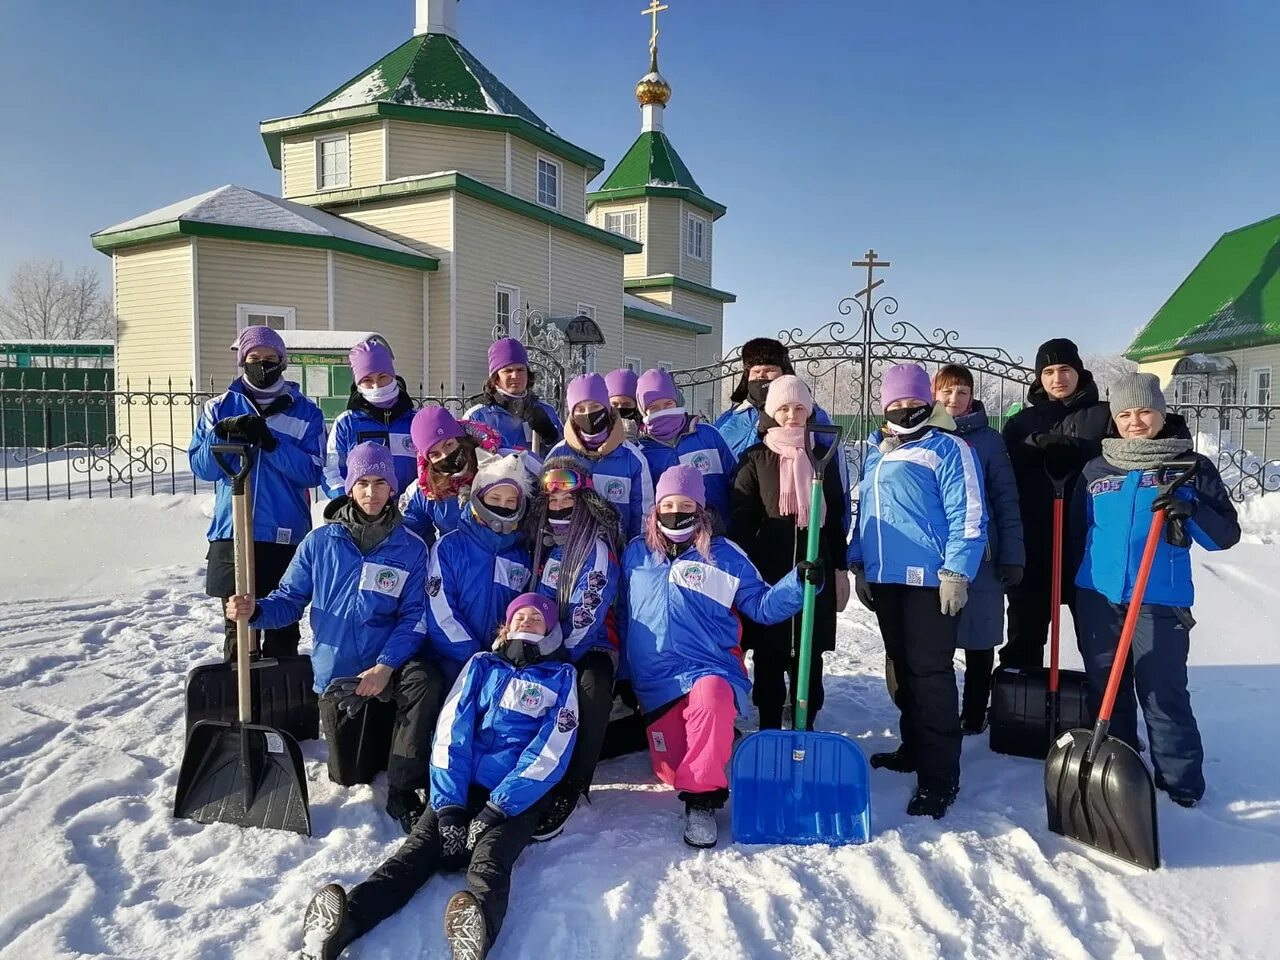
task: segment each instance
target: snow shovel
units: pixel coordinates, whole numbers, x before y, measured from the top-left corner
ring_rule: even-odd
[[[1065,478],[1049,476],[1054,488],[1050,666],[1048,670],[1001,667],[995,673],[993,682],[989,745],[992,752],[1041,760],[1045,758],[1054,740],[1063,730],[1093,726],[1094,718],[1088,704],[1088,681],[1085,672],[1059,670]]]
[[[1045,789],[1049,830],[1146,869],[1160,867],[1159,843],[1155,785],[1150,771],[1134,748],[1108,734],[1111,716],[1128,657],[1165,520],[1163,510],[1154,513],[1101,706],[1093,729],[1072,729],[1059,736],[1050,751],[1045,765]],[[1183,470],[1172,483],[1157,485],[1158,494],[1171,492],[1194,476],[1196,462],[1177,462],[1162,468]]]
[[[241,826],[286,830],[310,836],[311,828],[308,793],[301,751],[293,736],[277,727],[253,722],[250,673],[250,629],[247,618],[237,619],[237,721],[200,720],[190,729],[179,775],[173,815],[203,823],[222,822]],[[252,592],[252,532],[246,483],[252,464],[252,447],[239,444],[218,444],[213,447],[214,458],[232,482],[233,529],[237,594]],[[231,469],[230,457],[239,457],[239,469]]]
[[[846,844],[866,842],[870,835],[870,770],[864,754],[852,740],[840,734],[807,732],[809,684],[817,587],[805,584],[793,730],[765,730],[746,737],[736,749],[731,766],[733,839],[742,843]],[[811,564],[818,561],[825,467],[838,451],[842,429],[837,426],[820,426],[806,425],[805,446],[813,471],[806,557]],[[815,457],[812,440],[818,437],[826,438],[830,443],[822,457]]]

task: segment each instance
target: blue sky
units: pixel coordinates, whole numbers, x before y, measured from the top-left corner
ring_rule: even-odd
[[[1265,2],[1062,3],[973,0],[778,2],[755,0],[668,0],[661,67],[675,89],[666,129],[706,193],[730,207],[717,229],[715,284],[740,295],[727,315],[726,343],[787,326],[814,327],[836,318],[836,301],[860,286],[848,263],[870,246],[894,263],[884,289],[901,300],[899,316],[927,329],[954,328],[966,344],[999,344],[1026,355],[1049,334],[1069,333],[1088,351],[1117,351],[1170,293],[1221,232],[1280,212],[1280,147],[1274,41],[1280,30],[1280,4]],[[401,42],[413,29],[413,0],[220,0],[216,2],[8,0],[0,6],[0,197],[0,280],[24,257],[51,256],[108,269],[87,243],[91,231],[229,181],[277,193],[280,184],[255,128],[260,119],[296,113]],[[616,162],[640,129],[632,87],[648,64],[642,0],[463,0],[460,35],[469,48],[566,138]]]

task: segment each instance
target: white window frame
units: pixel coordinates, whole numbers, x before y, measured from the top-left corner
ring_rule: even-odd
[[[521,292],[518,286],[505,283],[495,283],[494,294],[494,321],[495,325],[503,322],[499,312],[498,297],[505,293],[509,298],[508,314],[505,322],[509,336],[511,332],[511,318],[520,307],[521,303],[520,296]]]
[[[577,312],[575,316],[585,316],[594,321],[596,320],[596,307],[590,304],[579,302],[576,307]]]
[[[686,211],[685,220],[684,243],[685,256],[701,261],[706,261],[706,248],[709,235],[710,225],[707,219]],[[693,243],[695,235],[694,226],[697,225],[697,245]]]
[[[640,224],[641,216],[639,207],[629,208],[609,211],[605,212],[604,228],[608,231],[635,241],[640,242]],[[617,217],[621,222],[622,229],[615,229],[609,226],[610,217]],[[625,227],[626,217],[634,217],[634,228],[632,232],[628,232]]]
[[[1249,404],[1257,406],[1270,406],[1272,399],[1273,391],[1272,366],[1251,367],[1249,377]],[[1263,399],[1259,388],[1258,375],[1265,373],[1267,378],[1266,399]]]
[[[236,308],[236,315],[237,333],[249,326],[249,317],[259,315],[266,317],[278,316],[284,318],[284,330],[296,330],[296,307],[286,306],[239,303]]]
[[[643,371],[642,361],[640,357],[636,356],[625,356],[623,366],[638,375]]]
[[[539,205],[558,211],[562,209],[564,190],[563,164],[547,155],[539,153],[535,163],[535,197]],[[543,164],[555,170],[555,203],[550,203],[543,199],[542,179]]]
[[[351,155],[350,136],[348,131],[336,134],[320,135],[315,138],[315,176],[316,188],[318,192],[349,188],[351,184]],[[342,141],[345,145],[347,162],[345,182],[326,185],[324,181],[323,152],[324,144]]]
[[[1233,380],[1224,380],[1219,383],[1219,400],[1220,404],[1228,406],[1238,404],[1238,390],[1237,383]]]
[[[598,353],[598,347],[595,345],[586,345],[584,348],[584,373],[590,374],[597,373]]]
[[[1190,377],[1179,377],[1175,379],[1174,390],[1174,402],[1177,404],[1191,404],[1196,402],[1198,397],[1198,392],[1195,384]]]
[[[666,372],[671,372],[673,368],[672,362],[668,360],[669,361],[658,361],[655,363],[655,367]]]

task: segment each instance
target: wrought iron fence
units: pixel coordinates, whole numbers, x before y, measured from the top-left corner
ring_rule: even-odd
[[[1215,462],[1231,497],[1238,502],[1280,490],[1280,429],[1271,429],[1280,417],[1280,407],[1238,404],[1173,403],[1169,409],[1185,418],[1197,451]]]

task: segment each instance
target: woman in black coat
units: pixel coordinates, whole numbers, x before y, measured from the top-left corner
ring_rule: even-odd
[[[815,409],[809,389],[798,377],[787,375],[772,381],[759,427],[763,441],[747,449],[740,459],[730,495],[729,536],[741,546],[767,582],[776,582],[806,557],[812,472],[804,448],[804,426]],[[835,614],[847,601],[846,545],[843,524],[845,503],[838,463],[834,456],[826,466],[821,485],[825,497],[818,560],[829,588],[819,591],[816,600],[808,714],[811,726],[824,702],[821,654],[835,649]],[[761,729],[781,729],[787,700],[794,706],[801,619],[799,615],[771,627],[743,621],[743,647],[753,651],[754,671],[753,701],[759,710]]]

